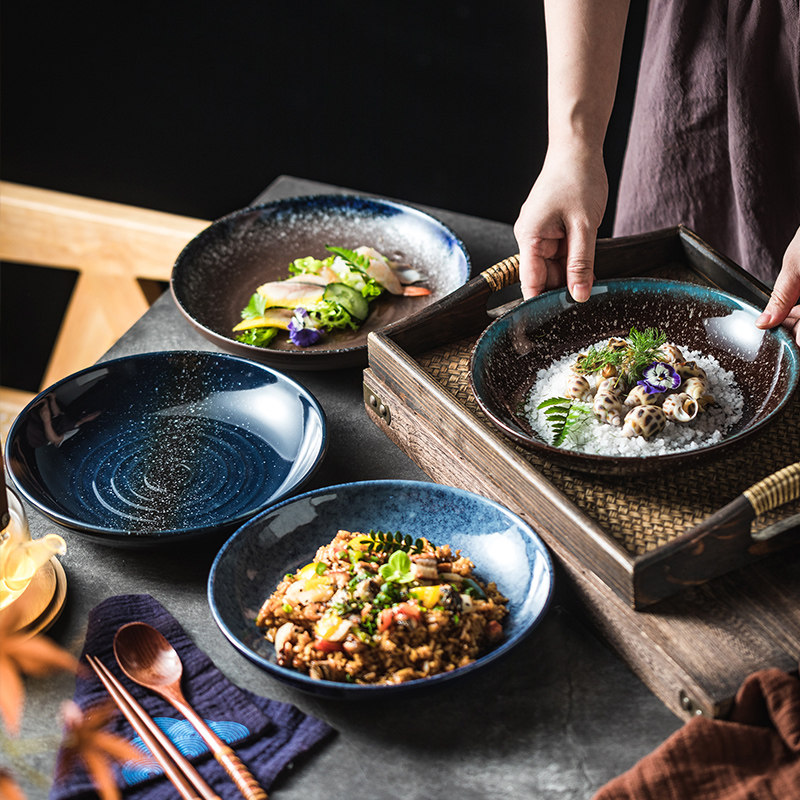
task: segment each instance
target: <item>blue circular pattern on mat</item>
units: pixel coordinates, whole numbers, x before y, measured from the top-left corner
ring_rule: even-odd
[[[182,755],[190,760],[209,752],[208,746],[188,721],[155,716],[154,721],[173,743]],[[130,742],[146,756],[140,761],[127,761],[122,765],[121,772],[126,785],[131,786],[164,773],[160,765],[153,757],[143,741],[137,734]],[[250,735],[250,730],[243,724],[231,721],[205,721],[222,741],[230,745],[240,741]]]

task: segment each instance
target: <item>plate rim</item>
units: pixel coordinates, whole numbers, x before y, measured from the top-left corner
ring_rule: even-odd
[[[795,371],[789,375],[790,386],[776,408],[762,420],[717,443],[694,449],[660,455],[644,456],[603,455],[592,453],[577,453],[542,442],[512,428],[500,419],[486,405],[474,382],[474,365],[481,342],[487,341],[490,330],[524,308],[529,308],[540,298],[546,297],[553,301],[557,295],[565,296],[568,304],[577,305],[570,297],[566,287],[559,287],[527,300],[508,310],[490,323],[481,333],[474,345],[470,356],[469,377],[470,388],[480,409],[501,432],[528,449],[542,454],[582,472],[592,471],[605,465],[616,464],[620,470],[636,470],[632,473],[626,471],[619,474],[643,474],[667,468],[678,463],[685,463],[713,457],[733,443],[747,439],[774,421],[784,409],[800,385],[800,347],[781,325],[763,331],[766,335],[775,335],[791,355],[791,366]],[[610,278],[596,281],[591,289],[626,283],[651,284],[655,286],[678,286],[684,289],[693,288],[740,304],[741,308],[757,316],[762,311],[751,302],[717,287],[664,278],[630,276],[622,278]],[[575,462],[584,462],[584,466],[578,467]]]

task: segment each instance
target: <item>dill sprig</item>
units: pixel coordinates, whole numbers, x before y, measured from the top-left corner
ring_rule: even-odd
[[[579,360],[575,367],[576,372],[590,374],[602,371],[608,367],[612,367],[617,375],[622,377],[630,383],[634,383],[641,379],[643,370],[655,361],[664,361],[664,354],[659,350],[667,341],[667,334],[655,328],[648,328],[642,332],[632,326],[627,341],[617,339],[600,348],[592,346]]]

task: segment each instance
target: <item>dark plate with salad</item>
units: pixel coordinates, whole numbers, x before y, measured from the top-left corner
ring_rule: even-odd
[[[226,351],[278,367],[294,369],[325,369],[366,365],[366,335],[417,312],[468,282],[471,262],[463,244],[447,226],[426,213],[392,201],[353,195],[315,195],[280,200],[238,210],[212,223],[186,246],[174,264],[170,288],[180,311],[202,335]]]

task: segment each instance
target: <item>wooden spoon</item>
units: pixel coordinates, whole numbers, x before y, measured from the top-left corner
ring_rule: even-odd
[[[249,800],[267,800],[267,794],[230,747],[213,732],[186,700],[181,689],[182,663],[176,651],[159,631],[144,622],[133,622],[120,627],[115,636],[113,648],[118,664],[127,677],[139,685],[152,691],[173,705],[193,726],[206,743],[216,759],[224,768],[242,794]]]

